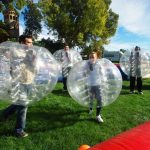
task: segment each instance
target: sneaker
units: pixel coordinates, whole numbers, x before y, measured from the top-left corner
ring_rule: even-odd
[[[138,94],[143,95],[143,94],[142,90],[141,92],[138,92]]]
[[[96,120],[100,123],[104,122],[101,116],[102,115],[98,115],[97,117],[96,115]]]
[[[66,92],[67,92],[67,89],[64,89],[61,91]]]
[[[90,109],[89,112],[90,116],[93,112],[93,109]]]
[[[135,93],[135,91],[131,91],[128,93],[133,94]]]
[[[21,132],[17,132],[15,133],[17,137],[27,137],[28,135],[29,134],[23,131]]]

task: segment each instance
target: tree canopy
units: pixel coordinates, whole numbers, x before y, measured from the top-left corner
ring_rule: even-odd
[[[6,41],[7,40],[9,36],[7,32],[5,24],[1,21],[0,22],[0,43]]]
[[[27,4],[27,0],[0,0],[0,1],[5,7],[6,10],[8,6],[12,5],[13,8],[20,10]]]
[[[58,0],[40,0],[39,5],[45,18],[46,25],[48,26],[50,31],[55,31],[58,35],[59,38],[65,38],[66,42],[73,46],[77,45],[81,47],[86,47],[87,43],[91,46],[99,47],[109,42],[109,38],[114,35],[117,27],[118,21],[118,15],[112,11],[109,7],[111,3],[111,0]]]
[[[40,11],[37,7],[36,4],[32,3],[29,3],[25,9],[23,13],[24,16],[25,26],[26,27],[24,33],[25,34],[31,35],[35,38],[37,38],[39,33],[41,32],[42,28],[41,22],[42,20],[42,16]]]
[[[54,41],[49,38],[47,39],[42,38],[44,39],[40,39],[42,40],[40,41],[35,42],[36,45],[44,47],[48,49],[52,54],[56,51],[60,49],[63,49],[64,47],[64,43],[63,43],[60,41]]]

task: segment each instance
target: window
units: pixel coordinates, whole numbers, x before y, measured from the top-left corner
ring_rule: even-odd
[[[11,14],[10,16],[10,20],[14,19],[13,18]]]
[[[16,17],[14,15],[13,18],[14,22],[16,19]]]

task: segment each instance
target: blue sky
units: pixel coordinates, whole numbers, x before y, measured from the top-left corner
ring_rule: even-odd
[[[111,41],[109,45],[108,45],[104,47],[108,50],[118,50],[121,48],[125,49],[129,49],[136,45],[140,46],[141,47],[150,51],[150,27],[149,29],[150,23],[150,15],[148,14],[150,7],[150,1],[148,0],[112,0],[112,2],[111,6],[112,10],[118,14],[119,14],[119,22],[117,30],[115,36],[111,38]]]
[[[106,50],[115,51],[122,49],[129,49],[137,45],[141,47],[150,51],[150,27],[149,29],[150,23],[150,16],[148,13],[150,9],[150,0],[112,0],[111,8],[115,13],[119,14],[119,21],[117,30],[115,35],[110,39],[110,43],[108,45],[104,45]],[[46,34],[48,33],[48,30],[43,26],[42,32],[39,37],[40,40],[42,37],[47,38],[51,35]],[[22,15],[20,18],[20,34],[22,34],[24,29],[24,24],[22,20]],[[34,2],[37,2],[39,0],[34,0]],[[1,19],[1,14],[0,17]]]

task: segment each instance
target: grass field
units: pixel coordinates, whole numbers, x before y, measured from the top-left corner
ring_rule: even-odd
[[[143,81],[143,87],[144,95],[133,94],[133,95],[128,94],[129,92],[128,86],[129,82],[125,81],[123,84],[123,88],[120,95],[116,101],[108,106],[104,107],[102,110],[102,115],[104,120],[104,124],[98,124],[95,120],[95,110],[91,117],[87,114],[88,110],[87,109],[79,105],[66,93],[61,92],[62,84],[58,83],[56,87],[52,93],[39,102],[29,107],[27,115],[27,121],[26,130],[30,135],[26,138],[17,138],[13,136],[13,132],[15,124],[15,114],[8,122],[0,122],[0,150],[77,150],[80,145],[85,144],[92,146],[105,140],[120,133],[129,129],[145,122],[149,120],[150,116],[150,79],[149,79]],[[0,102],[0,109],[6,108],[7,104]]]

